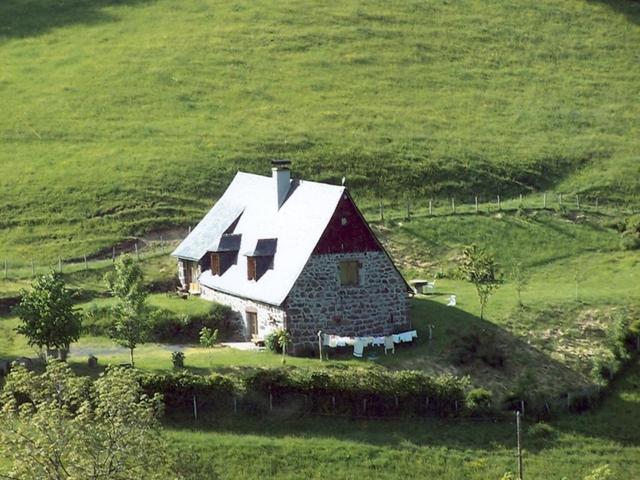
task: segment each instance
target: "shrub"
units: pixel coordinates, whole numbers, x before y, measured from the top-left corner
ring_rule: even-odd
[[[232,316],[232,312],[229,307],[219,304],[213,303],[209,313],[200,315],[178,314],[167,310],[158,308],[150,308],[151,340],[158,342],[180,342],[191,343],[199,341],[199,335],[203,328],[207,328],[213,330],[218,330],[223,335],[227,335],[231,333],[232,324],[231,320]]]
[[[172,362],[174,369],[180,369],[184,368],[184,365],[185,355],[183,352],[179,351],[176,351],[172,352]]]
[[[636,232],[626,231],[622,233],[620,241],[620,248],[624,250],[633,250],[640,249],[640,233]]]
[[[476,388],[469,391],[466,396],[466,405],[469,410],[473,413],[486,413],[491,410],[492,400],[492,393],[484,388]]]
[[[504,367],[506,357],[502,347],[499,346],[494,336],[490,334],[483,334],[476,332],[472,332],[461,336],[456,339],[453,344],[450,351],[450,358],[452,362],[457,365],[465,365],[480,361],[493,368],[500,368]]]
[[[264,340],[265,346],[267,350],[276,353],[282,353],[282,349],[278,341],[277,332],[273,331],[265,336]]]
[[[556,430],[552,426],[547,423],[543,422],[539,422],[528,427],[527,433],[529,437],[541,439],[546,439],[551,438],[557,435]]]

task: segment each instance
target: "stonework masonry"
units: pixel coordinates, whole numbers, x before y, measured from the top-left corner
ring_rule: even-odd
[[[366,251],[351,253],[323,254],[312,255],[293,287],[284,305],[287,313],[286,326],[292,334],[294,345],[294,352],[299,353],[317,348],[317,334],[320,329],[325,333],[347,336],[369,336],[384,335],[397,332],[409,326],[409,303],[406,284],[384,251]],[[359,285],[343,286],[340,280],[340,265],[341,261],[356,261],[360,262]]]
[[[245,339],[250,340],[251,336],[247,318],[247,311],[257,313],[258,331],[258,336],[264,338],[270,331],[280,328],[284,328],[285,311],[282,308],[227,294],[201,285],[201,298],[229,306],[235,314],[234,322],[237,324],[241,334]]]

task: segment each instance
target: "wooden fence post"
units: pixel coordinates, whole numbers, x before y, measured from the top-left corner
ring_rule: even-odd
[[[115,247],[116,246],[112,247],[112,262],[115,262],[116,255],[116,251]]]
[[[518,475],[519,480],[523,480],[523,468],[522,455],[521,432],[521,423],[520,416],[521,416],[519,411],[517,411],[516,414],[517,441],[518,468]]]
[[[84,261],[85,271],[88,271],[88,264],[87,257],[88,256],[84,255]]]
[[[432,201],[430,198],[429,203],[429,215],[432,215]]]
[[[497,195],[497,204],[498,210],[501,210],[501,206],[500,197],[501,196]]]
[[[546,209],[547,207],[547,195],[545,192],[543,195],[543,209]]]
[[[479,197],[475,196],[475,213],[478,213],[479,211],[478,198]]]
[[[197,420],[198,418],[198,416],[197,401],[195,393],[193,396],[193,407],[194,419]]]
[[[576,195],[576,207],[579,211],[580,207],[580,202],[579,195]]]
[[[456,210],[455,205],[455,200],[452,196],[451,200],[452,212],[453,213],[455,214]]]
[[[4,279],[6,280],[8,276],[8,263],[6,257],[4,260]]]
[[[519,196],[519,206],[522,207],[523,207],[523,196],[521,193]]]

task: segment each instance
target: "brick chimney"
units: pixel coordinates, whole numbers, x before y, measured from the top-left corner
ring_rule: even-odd
[[[272,160],[272,175],[277,202],[277,208],[280,209],[284,202],[290,189],[291,180],[290,169],[291,162],[287,160]]]

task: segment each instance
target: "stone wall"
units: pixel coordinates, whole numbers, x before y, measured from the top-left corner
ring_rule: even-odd
[[[386,254],[382,251],[370,252],[345,253],[312,255],[288,296],[285,306],[287,311],[287,326],[294,339],[294,352],[302,353],[306,350],[317,349],[317,332],[321,330],[326,333],[347,336],[356,336],[383,335],[393,333],[409,327],[409,303],[406,284]],[[342,286],[340,280],[340,262],[351,260],[360,261],[359,286]]]
[[[235,314],[235,321],[239,327],[240,332],[246,341],[250,340],[250,336],[246,313],[248,309],[257,312],[258,330],[259,337],[263,338],[270,332],[275,329],[284,327],[285,312],[281,308],[247,299],[242,298],[217,291],[203,285],[201,285],[201,298],[229,306]]]

